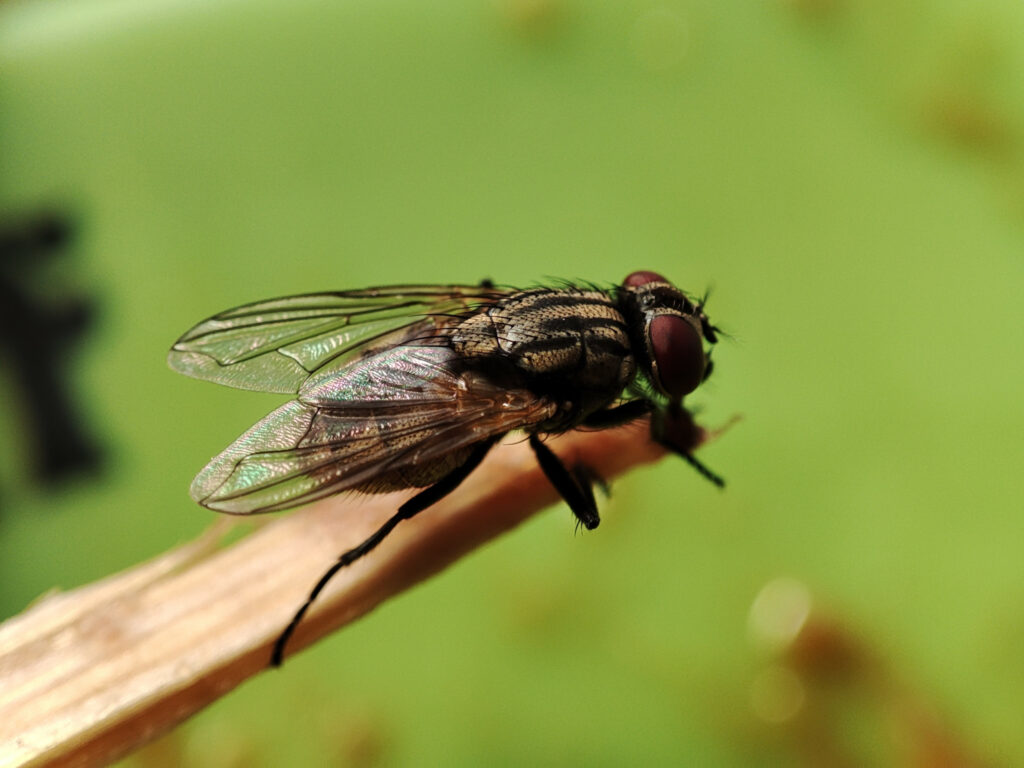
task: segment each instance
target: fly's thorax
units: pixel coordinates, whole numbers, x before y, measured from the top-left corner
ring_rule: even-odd
[[[510,366],[528,382],[548,390],[579,391],[583,399],[614,397],[634,378],[636,366],[624,317],[607,293],[594,290],[553,290],[541,289],[515,294],[466,319],[453,331],[450,342],[453,349],[465,359],[486,359]]]

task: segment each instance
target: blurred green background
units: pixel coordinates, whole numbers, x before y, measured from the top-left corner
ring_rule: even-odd
[[[534,282],[550,276],[615,283],[635,269],[656,269],[695,294],[712,285],[711,317],[733,335],[716,350],[716,374],[693,400],[710,426],[741,413],[744,420],[700,456],[731,483],[721,494],[681,462],[668,461],[618,480],[598,532],[576,537],[566,508],[553,510],[271,673],[251,681],[125,765],[631,765],[1024,765],[1024,87],[1024,6],[1016,0],[804,0],[621,2],[566,0],[210,2],[183,0],[34,0],[0,6],[0,217],[9,222],[45,209],[70,215],[74,234],[64,254],[15,275],[42,307],[85,296],[95,307],[94,322],[62,354],[62,376],[81,428],[104,450],[100,470],[57,485],[34,482],[28,457],[34,428],[17,387],[10,344],[0,354],[0,617],[13,616],[46,590],[89,582],[190,539],[213,521],[186,493],[202,463],[281,400],[176,377],[163,363],[167,346],[197,320],[237,304],[277,295],[401,282]]]

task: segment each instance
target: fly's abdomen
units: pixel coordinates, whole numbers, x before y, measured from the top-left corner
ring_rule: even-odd
[[[463,464],[473,449],[465,448],[426,463],[388,472],[374,479],[353,488],[353,490],[366,493],[386,493],[409,488],[423,488],[438,482],[451,472]]]
[[[603,405],[618,395],[635,374],[635,365],[624,318],[606,293],[593,290],[535,290],[516,294],[465,320],[453,332],[451,343],[456,352],[467,359],[499,360],[512,367],[536,390],[566,397],[573,395],[578,407],[588,410]]]

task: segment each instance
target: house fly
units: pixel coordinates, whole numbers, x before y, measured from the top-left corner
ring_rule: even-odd
[[[592,487],[595,476],[583,466],[566,468],[541,438],[580,427],[600,430],[651,415],[652,437],[680,455],[708,480],[721,487],[724,481],[691,455],[692,425],[681,401],[711,373],[710,348],[718,339],[701,301],[694,300],[657,273],[639,270],[611,289],[571,284],[522,290],[482,285],[407,285],[295,296],[253,303],[215,315],[186,332],[170,349],[168,364],[182,374],[238,388],[297,395],[248,430],[201,471],[190,486],[193,499],[211,510],[242,515],[283,510],[344,491],[383,492],[409,488],[421,489],[369,538],[344,554],[327,570],[275,644],[271,664],[281,664],[287,641],[314,600],[336,572],[373,550],[401,521],[413,517],[455,489],[473,471],[496,442],[511,430],[524,430],[542,469],[582,525],[591,530],[600,522]]]

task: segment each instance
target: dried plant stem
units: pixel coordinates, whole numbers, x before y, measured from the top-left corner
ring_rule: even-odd
[[[272,643],[322,572],[343,551],[360,542],[393,513],[400,500],[393,494],[361,498],[335,497],[277,519],[224,549],[217,546],[224,526],[150,562],[70,592],[51,595],[0,627],[0,765],[103,765],[157,737],[252,676],[267,669]],[[372,555],[341,571],[307,615],[289,645],[290,654],[359,617],[557,500],[526,443],[500,445],[457,491],[415,519],[402,523]],[[549,443],[568,465],[582,460],[608,479],[637,464],[657,460],[665,451],[649,441],[646,423],[613,430],[570,434]]]

